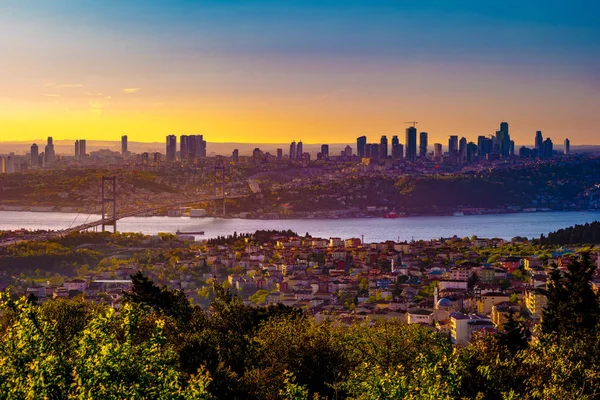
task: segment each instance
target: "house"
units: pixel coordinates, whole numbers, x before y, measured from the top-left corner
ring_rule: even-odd
[[[443,281],[439,281],[438,285],[440,290],[452,289],[456,289],[467,290],[468,286],[468,284],[466,280],[462,281],[463,280],[441,280]]]
[[[494,304],[509,301],[509,295],[505,293],[493,292],[488,292],[480,296],[477,303],[477,309],[478,313],[483,314],[487,314],[491,313]]]
[[[432,310],[424,309],[414,309],[416,310],[409,311],[407,320],[408,324],[418,323],[423,324],[431,325],[434,321],[434,315]]]
[[[525,304],[528,312],[532,319],[537,322],[541,320],[542,314],[547,302],[546,296],[538,289],[534,289],[526,291],[525,298]]]
[[[517,314],[520,310],[519,304],[506,301],[507,302],[503,302],[497,303],[492,306],[492,311],[491,313],[492,321],[498,329],[501,329],[503,325],[506,321],[509,313],[512,311],[515,315],[515,319],[517,316]]]
[[[68,291],[74,291],[85,292],[87,285],[86,281],[82,279],[71,279],[73,280],[65,281],[64,284],[64,288]]]
[[[450,314],[451,336],[451,340],[453,344],[462,345],[466,345],[471,339],[474,333],[484,330],[486,331],[495,330],[495,326],[491,320],[487,317],[475,314],[464,314],[458,312]]]

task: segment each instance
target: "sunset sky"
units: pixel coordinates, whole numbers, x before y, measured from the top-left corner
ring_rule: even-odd
[[[201,133],[213,142],[284,142],[301,139],[306,143],[351,142],[364,133],[376,142],[381,134],[404,136],[405,121],[419,120],[418,129],[430,132],[430,142],[447,143],[447,135],[456,134],[475,140],[477,135],[494,133],[502,119],[509,121],[513,137],[518,144],[531,144],[538,128],[559,144],[568,136],[573,144],[600,144],[600,6],[596,0],[551,1],[527,0],[426,0],[354,1],[304,0],[258,1],[108,0],[0,0],[0,140],[31,140],[51,136],[58,139],[118,140],[123,133],[132,141],[163,141],[166,134]]]

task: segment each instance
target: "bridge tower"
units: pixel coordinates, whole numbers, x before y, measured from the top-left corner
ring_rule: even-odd
[[[113,233],[116,233],[116,224],[117,220],[116,218],[117,214],[116,209],[116,176],[110,177],[106,177],[102,176],[102,232],[106,231],[107,226],[113,226]]]
[[[215,164],[214,169],[213,183],[214,197],[214,217],[217,217],[217,209],[218,199],[217,197],[219,193],[222,200],[223,207],[222,216],[225,217],[226,213],[225,190],[225,166],[222,164]],[[219,185],[220,187],[220,194],[218,190]],[[218,180],[220,174],[220,182]]]

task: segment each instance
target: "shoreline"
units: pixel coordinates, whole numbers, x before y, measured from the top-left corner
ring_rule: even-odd
[[[369,214],[359,213],[355,215],[341,215],[337,216],[325,215],[306,215],[274,216],[272,212],[264,215],[240,215],[248,213],[241,213],[236,215],[218,216],[214,217],[210,215],[202,217],[191,217],[185,214],[177,215],[160,214],[146,215],[142,214],[126,218],[145,218],[156,217],[179,218],[185,218],[193,220],[203,220],[208,218],[234,220],[234,219],[247,220],[296,220],[300,219],[305,220],[357,220],[380,219],[400,220],[409,218],[422,217],[455,217],[459,218],[465,216],[483,216],[488,215],[493,216],[512,214],[531,214],[563,212],[600,213],[600,209],[587,209],[557,210],[545,208],[533,210],[531,209],[523,210],[494,210],[475,212],[463,212],[459,215],[454,213],[412,213],[396,217],[385,217],[384,214]],[[0,212],[37,213],[69,214],[96,215],[100,217],[101,213],[90,212],[78,210],[66,209],[57,210],[56,207],[28,207],[24,206],[20,207],[10,207],[6,210],[4,206],[0,205]]]

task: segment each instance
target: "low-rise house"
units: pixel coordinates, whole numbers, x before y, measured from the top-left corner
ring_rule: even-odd
[[[434,322],[434,314],[433,310],[423,309],[415,309],[407,312],[408,317],[407,320],[408,324],[416,323],[430,325]]]
[[[492,321],[488,317],[475,314],[463,314],[458,312],[450,314],[451,336],[452,343],[458,345],[466,345],[471,339],[474,333],[483,330],[488,330],[495,329],[495,326]]]
[[[525,304],[528,312],[533,321],[537,322],[541,320],[543,310],[546,306],[547,300],[545,295],[538,289],[535,289],[526,291],[525,298]]]

